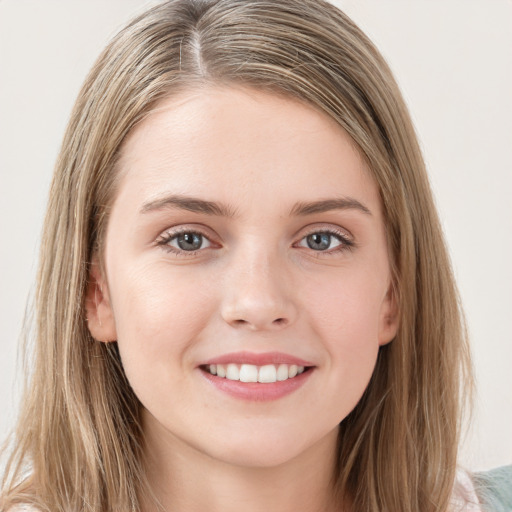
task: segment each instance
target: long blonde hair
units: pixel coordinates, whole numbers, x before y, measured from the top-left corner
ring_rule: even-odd
[[[138,511],[139,498],[146,487],[141,456],[140,404],[126,380],[116,345],[95,342],[88,331],[84,311],[84,297],[92,254],[101,254],[111,204],[116,192],[116,162],[125,136],[150,112],[156,101],[192,87],[214,84],[243,84],[309,103],[336,121],[354,140],[380,188],[384,209],[394,285],[400,307],[400,328],[393,342],[381,348],[373,377],[361,401],[340,425],[337,469],[332,482],[340,501],[349,496],[355,511],[447,511],[456,467],[463,385],[471,383],[465,328],[450,264],[422,158],[410,117],[390,70],[376,48],[345,14],[323,0],[170,0],[150,9],[134,20],[116,36],[100,56],[86,80],[75,105],[54,174],[43,235],[36,298],[36,332],[33,370],[25,394],[4,478],[0,505],[3,510],[20,501],[54,512],[84,511]]]

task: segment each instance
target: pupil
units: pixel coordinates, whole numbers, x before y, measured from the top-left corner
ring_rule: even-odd
[[[330,235],[326,233],[315,233],[307,237],[307,241],[308,245],[311,249],[320,250],[324,250],[329,248],[330,244]]]
[[[195,233],[184,233],[179,235],[177,239],[178,245],[182,250],[188,251],[192,250],[196,250],[200,248],[202,244],[202,235]]]

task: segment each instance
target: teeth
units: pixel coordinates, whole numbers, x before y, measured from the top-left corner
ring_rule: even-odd
[[[235,364],[228,364],[227,367],[226,374],[226,378],[230,380],[240,380],[240,372],[238,366]]]
[[[297,365],[291,365],[289,369],[289,377],[295,377],[297,374]]]
[[[256,366],[247,364],[243,364],[241,367],[240,372],[240,381],[245,382],[257,382],[258,380],[258,369]]]
[[[249,382],[272,383],[279,381],[283,381],[296,376],[304,372],[305,368],[302,366],[284,364],[276,365],[269,365],[259,366],[248,364],[239,365],[231,363],[226,365],[219,364],[206,366],[206,369],[213,375],[231,380],[238,380],[242,382]]]
[[[283,381],[295,376],[291,374],[291,370],[294,366],[295,365],[291,365],[289,368],[288,365],[282,364],[278,366],[277,372],[277,376],[276,374],[277,381]]]
[[[258,375],[258,382],[265,383],[272,383],[277,381],[277,374],[276,369],[274,365],[265,365],[260,368]]]

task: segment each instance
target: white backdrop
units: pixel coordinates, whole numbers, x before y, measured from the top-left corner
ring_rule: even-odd
[[[478,397],[473,429],[462,451],[462,462],[471,469],[483,469],[512,462],[512,54],[512,2],[508,0],[339,0],[334,2],[346,11],[376,43],[392,67],[411,110],[427,162],[469,322],[478,384]],[[106,42],[133,15],[149,4],[141,0],[0,0],[0,349],[0,437],[4,437],[15,419],[18,390],[15,378],[17,344],[26,300],[34,279],[38,241],[51,173],[71,108],[84,77]]]

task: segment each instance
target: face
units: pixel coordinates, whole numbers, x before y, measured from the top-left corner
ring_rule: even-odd
[[[130,135],[121,151],[119,191],[113,204],[105,241],[105,276],[93,269],[87,302],[89,326],[94,337],[104,342],[117,339],[125,372],[144,409],[144,428],[160,441],[173,443],[230,463],[257,467],[281,464],[328,440],[332,444],[340,423],[358,403],[372,375],[379,347],[392,339],[396,331],[396,309],[390,289],[390,271],[379,191],[348,135],[328,117],[303,104],[249,88],[211,88],[164,100]]]

